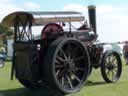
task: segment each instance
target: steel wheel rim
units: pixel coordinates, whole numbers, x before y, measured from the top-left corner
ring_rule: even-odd
[[[88,68],[85,63],[89,62],[86,59],[87,54],[85,55],[83,51],[84,49],[82,48],[84,47],[79,44],[73,43],[75,42],[71,42],[66,44],[65,44],[59,48],[59,49],[56,53],[56,55],[54,59],[54,69],[55,69],[53,73],[55,74],[55,79],[56,79],[58,83],[61,87],[62,88],[67,91],[68,90],[69,92],[69,90],[71,91],[82,85],[80,84],[83,84],[85,76],[88,74],[88,69],[86,68]],[[80,63],[85,62],[82,64]]]
[[[105,72],[107,76],[109,79],[109,80],[114,81],[116,81],[118,78],[118,74],[119,66],[118,62],[119,63],[116,56],[117,55],[111,54],[106,58],[105,63]]]

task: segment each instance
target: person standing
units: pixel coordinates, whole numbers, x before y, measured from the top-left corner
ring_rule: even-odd
[[[126,65],[128,65],[128,41],[126,41],[124,46],[123,47],[123,52],[124,58],[126,62]]]

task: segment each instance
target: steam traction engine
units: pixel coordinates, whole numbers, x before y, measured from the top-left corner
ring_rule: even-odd
[[[72,22],[76,22],[84,21],[84,17],[80,15],[81,16],[77,16],[81,13],[77,12],[15,12],[5,17],[2,22],[4,25],[14,27],[14,43],[13,48],[14,46],[13,59],[12,70],[11,77],[13,77],[14,71],[16,77],[19,81],[21,83],[26,87],[31,89],[32,88],[37,88],[43,86],[44,82],[53,89],[63,93],[70,93],[74,92],[79,91],[84,84],[90,74],[91,74],[92,68],[101,68],[101,72],[104,80],[109,83],[117,81],[120,77],[122,69],[121,60],[120,56],[117,52],[110,50],[103,52],[103,43],[96,43],[97,38],[96,27],[96,13],[95,6],[89,6],[88,8],[90,24],[89,28],[86,23],[85,23],[78,28],[74,31],[71,30]],[[32,32],[32,26],[37,26],[40,25],[45,25],[41,33],[41,37],[38,39],[34,39]],[[63,27],[65,23],[69,23],[69,30],[65,31]],[[55,17],[48,17],[44,15],[55,15]],[[41,14],[45,17],[40,17]],[[68,15],[67,17],[62,15]]]

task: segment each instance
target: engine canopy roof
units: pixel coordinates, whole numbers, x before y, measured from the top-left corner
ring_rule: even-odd
[[[2,20],[2,24],[7,25],[5,26],[13,27],[14,25],[14,24],[16,17],[19,17],[21,21],[25,21],[28,17],[32,22],[33,27],[34,26],[38,26],[45,25],[49,23],[58,22],[75,22],[84,21],[85,19],[80,12],[68,11],[63,11],[59,12],[61,11],[53,12],[36,12],[32,11],[30,12],[21,11],[17,12],[14,12],[8,15]]]

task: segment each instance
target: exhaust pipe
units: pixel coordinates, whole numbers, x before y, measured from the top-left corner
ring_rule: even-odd
[[[88,6],[88,10],[89,18],[90,26],[93,30],[95,33],[95,35],[97,31],[96,26],[96,6],[94,5],[90,5]]]

